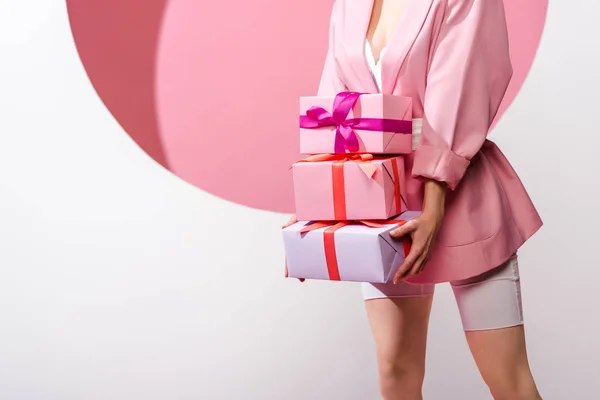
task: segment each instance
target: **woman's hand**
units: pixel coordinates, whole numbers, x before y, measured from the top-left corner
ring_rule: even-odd
[[[402,264],[394,276],[392,282],[395,284],[399,281],[415,275],[423,270],[428,259],[443,218],[446,187],[445,183],[429,180],[425,184],[424,201],[423,210],[420,216],[391,231],[390,235],[395,238],[400,238],[407,235],[411,235],[412,241],[411,250]]]
[[[287,223],[282,226],[282,230],[283,229],[292,225],[299,221],[297,221],[297,217],[294,215],[292,216],[291,216]],[[286,262],[285,271],[285,277],[288,278],[288,273],[287,264]],[[297,278],[300,282],[304,282],[306,280],[303,278]]]
[[[287,223],[282,226],[282,229],[286,228],[296,223],[297,222],[297,218],[294,214],[293,216],[291,216]]]

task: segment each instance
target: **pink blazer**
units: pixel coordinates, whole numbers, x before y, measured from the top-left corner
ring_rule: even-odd
[[[519,178],[501,151],[486,136],[512,76],[503,0],[411,0],[390,39],[382,63],[382,93],[413,97],[415,118],[423,118],[422,138],[414,153],[406,158],[407,170],[413,173],[407,178],[408,204],[411,209],[421,209],[423,197],[423,177],[447,182],[449,186],[444,220],[431,258],[423,272],[410,282],[417,283],[450,281],[475,276],[503,264],[530,237],[541,227],[542,222]],[[336,0],[331,17],[329,47],[319,89],[319,95],[332,95],[345,90],[376,93],[377,88],[365,59],[364,44],[374,0]]]

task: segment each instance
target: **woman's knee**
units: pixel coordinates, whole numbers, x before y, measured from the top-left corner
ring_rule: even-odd
[[[490,390],[491,393],[495,400],[536,400],[541,399],[536,386],[534,379],[528,366],[524,365],[516,368],[506,368],[502,370],[498,369],[492,373],[486,373],[483,377]]]
[[[425,372],[424,360],[414,360],[392,359],[383,357],[378,360],[379,378],[382,395],[385,400],[400,399],[420,399]]]
[[[373,333],[377,350],[378,370],[382,396],[384,400],[421,400],[421,387],[423,382],[425,361],[425,352],[429,314],[431,303],[431,296],[426,297],[377,299],[367,302],[367,310]]]
[[[540,399],[529,364],[527,354],[524,327],[520,325],[509,328],[466,332],[467,341],[482,376],[496,400],[510,399],[519,400]]]

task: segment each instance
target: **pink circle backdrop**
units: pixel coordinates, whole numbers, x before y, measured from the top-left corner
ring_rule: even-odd
[[[299,96],[315,94],[327,45],[327,33],[332,0],[277,1],[273,0],[238,1],[234,7],[231,2],[147,0],[67,0],[70,22],[79,54],[92,83],[107,107],[128,133],[151,157],[183,179],[202,189],[228,200],[256,208],[289,213],[293,210],[292,186],[288,166],[298,158],[297,100]],[[505,0],[511,43],[511,52],[515,73],[499,116],[506,110],[520,89],[531,66],[540,41],[547,10],[547,0]]]

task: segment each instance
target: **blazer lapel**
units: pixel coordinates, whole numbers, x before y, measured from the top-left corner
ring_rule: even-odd
[[[349,90],[370,93],[377,93],[378,89],[368,65],[365,55],[365,41],[373,6],[374,0],[350,0],[345,2],[346,6],[345,9],[342,33],[345,54],[346,60],[342,60],[341,66],[343,67],[347,85]],[[347,79],[350,77],[354,79]]]
[[[387,94],[392,94],[396,85],[399,72],[424,24],[434,0],[409,0],[404,12],[393,31],[391,36],[387,44],[384,57],[382,59],[382,93]],[[366,16],[368,24],[370,13]]]
[[[341,23],[341,29],[336,29],[338,35],[336,55],[340,62],[339,65],[343,73],[345,83],[349,90],[370,93],[377,93],[378,89],[368,65],[365,55],[365,42],[368,28],[373,8],[374,0],[346,0]],[[432,5],[435,0],[408,0],[407,6],[392,33],[381,61],[382,65],[382,93],[391,94],[395,88],[399,72],[424,24]]]

